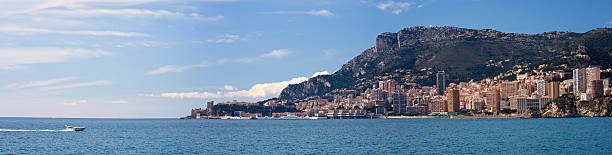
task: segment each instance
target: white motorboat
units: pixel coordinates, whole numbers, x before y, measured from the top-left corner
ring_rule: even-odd
[[[308,118],[313,120],[320,119],[329,119],[326,117],[312,116],[313,117],[308,117]]]
[[[281,119],[299,119],[301,118],[293,114],[288,114],[284,116],[281,116]]]
[[[67,127],[63,130],[68,131],[84,131],[85,129],[85,127],[75,127],[67,125],[64,126]]]

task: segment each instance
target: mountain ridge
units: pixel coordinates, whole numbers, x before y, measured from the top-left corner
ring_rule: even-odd
[[[404,84],[432,85],[436,71],[443,70],[448,73],[448,82],[458,82],[472,80],[478,80],[494,76],[520,66],[525,66],[548,61],[575,53],[589,51],[585,53],[598,56],[594,63],[608,68],[612,59],[612,28],[599,28],[582,33],[555,31],[533,34],[510,33],[487,29],[471,29],[445,26],[441,27],[435,27],[416,26],[401,29],[397,32],[384,32],[377,36],[375,46],[365,50],[346,63],[337,71],[330,75],[318,76],[301,83],[287,86],[281,93],[279,98],[285,100],[301,99],[312,96],[322,95],[337,90],[346,89],[362,91],[381,78],[390,78],[395,79]]]

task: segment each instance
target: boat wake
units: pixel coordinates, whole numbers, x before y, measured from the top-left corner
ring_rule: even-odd
[[[0,129],[0,132],[53,132],[68,131],[72,131],[70,130],[51,130],[47,129],[37,130],[31,130],[15,129]]]

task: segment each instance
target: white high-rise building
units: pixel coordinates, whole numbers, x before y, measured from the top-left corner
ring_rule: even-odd
[[[586,92],[586,84],[585,73],[586,75],[585,69],[581,69],[574,69],[573,72],[573,92],[576,94],[578,94]]]
[[[586,93],[593,94],[594,92],[593,87],[594,89],[593,82],[591,81],[600,80],[600,67],[596,66],[591,66],[591,67],[585,69],[586,74],[585,78],[587,85],[586,89]]]
[[[536,81],[536,83],[537,88],[536,91],[537,95],[542,96],[547,96],[548,94],[548,89],[547,89],[548,87],[547,82],[544,80],[540,80]]]

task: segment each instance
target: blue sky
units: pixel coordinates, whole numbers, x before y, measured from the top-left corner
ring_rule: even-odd
[[[373,45],[375,36],[383,32],[395,32],[404,27],[417,26],[454,26],[478,29],[494,29],[507,32],[536,33],[558,30],[563,31],[584,32],[596,27],[612,27],[612,1],[555,1],[417,0],[294,0],[290,1],[282,0],[190,0],[180,1],[158,0],[95,0],[80,2],[69,0],[44,1],[32,0],[8,0],[0,2],[0,88],[0,117],[127,117],[131,118],[176,117],[186,115],[191,108],[203,107],[206,101],[228,101],[232,100],[257,101],[277,96],[285,85],[300,82],[315,75],[332,73],[347,61]]]

